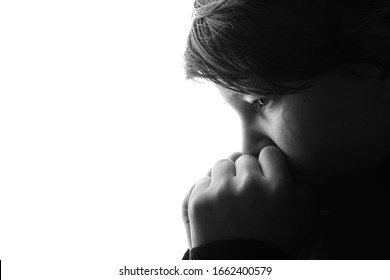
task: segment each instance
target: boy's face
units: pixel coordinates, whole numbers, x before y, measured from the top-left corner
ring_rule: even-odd
[[[294,177],[318,183],[324,183],[339,176],[353,176],[361,171],[366,171],[372,166],[383,160],[384,155],[388,154],[387,134],[388,128],[388,109],[382,100],[383,90],[382,84],[377,77],[363,78],[359,79],[336,73],[329,72],[316,77],[310,81],[312,87],[296,94],[271,97],[240,94],[223,88],[219,88],[223,97],[234,109],[238,113],[242,123],[243,137],[242,152],[257,156],[263,147],[270,144],[277,145],[284,153],[290,165]],[[299,85],[299,82],[290,82],[285,85]]]

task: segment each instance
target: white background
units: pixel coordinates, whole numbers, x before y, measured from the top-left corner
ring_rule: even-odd
[[[215,161],[239,150],[240,136],[238,120],[234,112],[223,103],[216,89],[209,84],[200,84],[185,80],[183,68],[183,56],[193,8],[193,0],[149,1],[98,0],[36,1],[0,1],[0,258],[3,262],[3,275],[5,279],[78,279],[106,279],[117,274],[116,268],[134,263],[180,260],[188,246],[181,218],[182,199],[193,183],[205,174]]]

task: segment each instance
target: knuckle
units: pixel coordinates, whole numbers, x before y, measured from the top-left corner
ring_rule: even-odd
[[[220,165],[231,164],[232,162],[232,160],[228,159],[221,159],[217,161],[214,166]]]
[[[250,154],[244,154],[240,156],[237,160],[237,162],[240,161],[246,160],[254,158],[254,156]]]
[[[254,158],[257,162],[257,158],[252,155],[248,154],[243,154],[245,155],[241,155],[235,162],[236,165],[240,165],[243,164],[248,161],[252,161]]]
[[[210,181],[210,177],[204,177],[200,179],[199,179],[197,183],[195,184],[194,189],[198,186],[201,185],[206,184]]]
[[[242,157],[242,153],[240,152],[236,152],[232,154],[227,158],[233,161],[234,163],[241,155]]]

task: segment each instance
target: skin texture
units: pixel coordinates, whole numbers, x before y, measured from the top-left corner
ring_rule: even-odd
[[[258,239],[276,245],[292,255],[296,254],[310,233],[309,225],[313,208],[313,200],[312,192],[304,185],[294,187],[288,169],[284,156],[276,146],[268,146],[261,150],[259,159],[249,154],[242,155],[236,160],[234,155],[227,159],[218,161],[211,170],[211,177],[204,177],[195,184],[188,195],[183,208],[188,239],[190,248],[220,240],[239,239]],[[285,238],[285,233],[288,233],[288,239]]]
[[[389,107],[388,97],[390,90],[388,86],[388,79],[380,80],[376,69],[361,67],[355,71],[372,76],[361,79],[343,74],[333,72],[322,74],[309,81],[313,86],[296,94],[282,96],[271,99],[268,105],[258,111],[244,100],[251,102],[260,97],[254,96],[246,96],[227,90],[219,88],[222,95],[238,114],[241,120],[243,136],[242,153],[257,156],[263,147],[269,145],[277,145],[285,155],[293,172],[294,177],[316,184],[320,181],[328,183],[341,176],[348,177],[357,172],[367,172],[389,155]],[[285,83],[292,86],[303,84],[302,82]]]
[[[183,201],[183,217],[186,227],[190,248],[211,242],[221,240],[240,238],[258,239],[276,245],[293,255],[304,245],[304,241],[310,234],[311,217],[316,208],[316,201],[322,189],[329,189],[338,187],[337,181],[351,178],[359,180],[359,176],[370,176],[371,172],[389,156],[390,104],[389,99],[390,92],[389,79],[380,79],[380,72],[375,68],[362,65],[353,67],[356,73],[367,75],[363,78],[334,72],[325,73],[307,81],[285,84],[293,86],[309,83],[313,86],[296,94],[272,97],[245,95],[225,89],[219,88],[223,97],[237,113],[242,123],[243,141],[241,155],[237,154],[227,159],[218,161],[207,176],[199,180],[191,189]]]

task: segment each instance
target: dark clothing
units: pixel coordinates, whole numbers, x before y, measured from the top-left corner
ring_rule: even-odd
[[[248,260],[263,259],[276,260],[299,259],[333,259],[337,260],[346,259],[376,260],[383,259],[390,260],[390,229],[389,225],[390,211],[390,161],[386,161],[371,177],[364,179],[359,178],[360,174],[356,174],[357,179],[346,182],[339,181],[325,194],[322,204],[318,211],[318,222],[312,238],[299,255],[290,256],[277,247],[257,240],[226,240],[203,245],[187,251],[183,258],[185,260],[213,260],[243,259]]]
[[[248,259],[246,260],[255,259],[288,259],[290,258],[285,252],[278,248],[263,242],[256,240],[229,240],[225,241],[214,242],[207,245],[199,246],[187,251],[183,258],[185,260],[196,260],[221,260]]]

